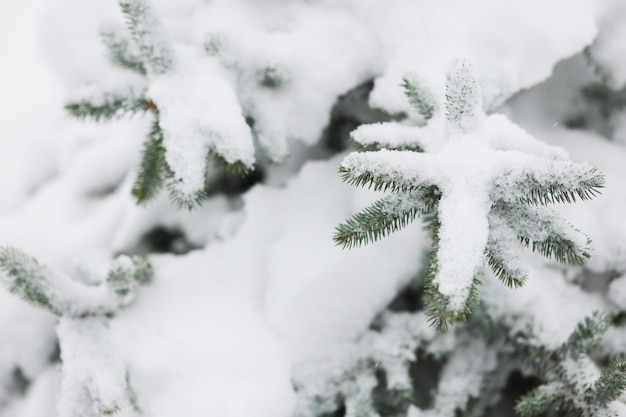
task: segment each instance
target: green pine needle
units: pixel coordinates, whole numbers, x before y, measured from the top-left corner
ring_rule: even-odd
[[[174,64],[172,53],[169,49],[167,42],[163,35],[163,29],[160,21],[152,14],[152,10],[145,0],[121,0],[120,3],[121,10],[126,19],[128,29],[142,56],[143,64],[145,68],[156,74],[163,74],[170,70]]]
[[[6,275],[9,280],[4,280],[0,277],[0,282],[5,281],[10,292],[20,297],[29,303],[48,310],[58,316],[62,316],[62,309],[53,302],[49,293],[49,281],[46,275],[46,267],[38,263],[36,259],[10,246],[0,246],[0,271]]]
[[[618,399],[626,389],[626,359],[618,359],[602,371],[601,375],[595,383],[588,398],[589,402],[600,406],[604,408],[610,403]]]
[[[568,356],[577,359],[584,355],[587,355],[600,344],[603,336],[610,324],[608,317],[603,313],[594,310],[591,316],[585,317],[582,321],[578,323],[576,328],[565,343],[559,348],[559,352],[563,357]]]
[[[435,211],[425,219],[427,229],[430,233],[432,241],[428,267],[425,280],[424,295],[424,299],[425,313],[428,319],[429,325],[434,328],[437,332],[446,332],[451,325],[453,325],[456,320],[467,321],[476,306],[480,300],[479,289],[483,282],[475,277],[472,282],[468,296],[462,309],[458,311],[452,310],[449,306],[449,301],[446,296],[440,293],[434,282],[434,280],[438,272],[438,260],[437,255],[439,247],[439,234],[440,222]]]
[[[415,207],[411,207],[406,210],[396,209],[393,204],[399,197],[392,195],[377,201],[360,212],[355,214],[343,223],[337,226],[333,239],[337,245],[350,249],[356,247],[374,242],[386,236],[403,228],[414,221],[417,216],[421,211]]]
[[[403,78],[402,86],[405,94],[409,102],[414,109],[427,120],[433,117],[435,110],[435,100],[432,94],[424,85],[415,79]]]
[[[515,412],[522,417],[532,417],[544,414],[556,402],[560,399],[561,393],[564,389],[563,384],[556,382],[554,383],[541,385],[527,393],[518,400],[515,406]]]
[[[351,185],[362,187],[366,187],[375,191],[380,191],[396,193],[409,193],[418,191],[425,188],[425,185],[418,185],[411,183],[404,182],[399,179],[389,179],[387,180],[378,178],[368,172],[359,175],[355,175],[348,169],[341,166],[338,169],[343,181]]]
[[[182,193],[177,186],[177,180],[172,177],[166,181],[165,186],[168,191],[169,197],[171,203],[177,205],[179,209],[186,209],[191,211],[202,204],[208,197],[206,190],[199,190],[190,194]]]
[[[213,151],[211,151],[214,160],[216,165],[223,170],[226,174],[231,175],[239,175],[243,176],[246,175],[252,171],[254,167],[244,163],[244,162],[238,160],[234,162],[228,162],[224,157]]]
[[[498,278],[502,282],[509,288],[520,288],[525,284],[528,278],[528,274],[522,271],[511,269],[505,259],[499,256],[497,252],[487,248],[487,258],[488,264],[493,272]]]
[[[559,182],[539,181],[529,175],[518,185],[524,195],[518,199],[522,204],[543,205],[561,203],[574,203],[578,197],[582,201],[591,199],[602,193],[599,190],[605,186],[605,176],[594,167],[586,172],[580,173],[575,186],[570,188]]]
[[[395,150],[402,151],[423,152],[423,149],[419,145],[415,144],[406,144],[399,146],[395,146],[392,148],[387,145],[383,143],[373,142],[374,143],[363,144],[351,138],[351,142],[355,150],[359,152],[366,152],[377,151],[383,149]]]
[[[128,69],[140,75],[146,76],[147,71],[140,57],[133,53],[131,44],[129,39],[121,36],[116,32],[112,31],[111,32],[102,30],[100,33],[101,38],[108,50],[112,62],[116,65],[122,68]]]
[[[152,280],[154,272],[151,264],[145,258],[138,256],[134,256],[130,257],[123,255],[116,259],[109,270],[105,281],[118,297],[124,297],[132,293],[137,286],[149,284]]]
[[[588,250],[591,240],[587,239],[585,247],[580,247],[573,241],[559,235],[552,235],[543,241],[532,241],[532,246],[530,239],[525,236],[519,236],[520,241],[527,247],[532,247],[532,250],[549,259],[553,258],[561,263],[571,265],[583,265],[591,256]]]
[[[164,179],[169,174],[169,169],[165,157],[165,149],[163,145],[163,133],[160,127],[158,116],[153,121],[152,129],[144,144],[141,163],[138,170],[131,192],[138,204],[145,204],[156,196],[163,186]]]
[[[126,95],[115,92],[104,93],[96,102],[86,99],[70,102],[65,105],[66,111],[72,116],[78,119],[91,119],[96,121],[118,119],[128,115],[133,115],[139,112],[146,111],[147,108],[142,98],[131,95]]]

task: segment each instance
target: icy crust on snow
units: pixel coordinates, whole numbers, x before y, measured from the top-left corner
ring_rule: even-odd
[[[204,190],[206,165],[209,151],[221,157],[228,164],[240,163],[249,169],[254,163],[254,149],[251,131],[244,118],[234,89],[227,76],[213,60],[199,55],[187,48],[178,48],[178,65],[175,70],[153,78],[146,95],[155,102],[159,110],[159,124],[163,131],[166,160],[174,175],[173,185],[182,195],[191,196]]]

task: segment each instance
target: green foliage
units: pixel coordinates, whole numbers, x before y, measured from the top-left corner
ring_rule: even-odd
[[[480,87],[474,77],[470,64],[459,59],[446,74],[446,84],[445,103],[446,117],[450,125],[463,131],[466,131],[474,128],[478,117],[482,111],[482,99]]]
[[[402,85],[405,94],[409,102],[414,109],[427,120],[432,118],[435,112],[435,100],[432,94],[423,84],[423,83],[413,77],[404,77]]]
[[[15,294],[26,301],[34,305],[45,309],[58,316],[62,314],[64,307],[56,302],[53,294],[51,294],[50,281],[47,273],[45,267],[39,264],[36,259],[12,247],[6,246],[0,247],[0,270],[6,278],[3,280],[11,293]]]
[[[122,0],[120,3],[121,10],[125,17],[128,29],[142,57],[144,67],[148,70],[147,72],[155,74],[163,74],[167,72],[174,66],[174,62],[171,50],[164,34],[164,30],[159,20],[152,13],[152,11],[145,0]]]
[[[528,275],[526,271],[519,268],[515,263],[516,259],[509,256],[515,256],[507,251],[507,247],[500,247],[500,241],[490,239],[487,250],[487,261],[489,266],[496,277],[508,287],[513,288],[519,288],[523,286],[528,279]]]
[[[393,194],[375,202],[370,206],[357,213],[336,228],[334,239],[335,243],[347,249],[376,241],[403,228],[414,220],[418,214],[425,214],[432,211],[436,204],[437,198],[434,189],[427,189],[414,194],[406,195]]]
[[[523,204],[542,205],[561,203],[575,203],[577,195],[581,200],[588,200],[593,198],[600,194],[600,189],[604,187],[605,183],[604,175],[595,168],[580,172],[576,168],[575,164],[571,163],[571,172],[576,174],[576,179],[569,184],[562,183],[560,178],[539,180],[531,175],[529,175],[515,186],[520,189],[523,196],[519,198],[519,202]]]
[[[145,76],[147,71],[141,57],[136,49],[129,39],[117,30],[109,30],[101,29],[100,34],[103,43],[104,43],[108,50],[111,61],[116,65],[122,68],[130,70],[140,75]]]
[[[165,182],[165,186],[168,191],[170,202],[176,205],[181,209],[187,209],[191,211],[196,207],[200,205],[208,196],[207,192],[203,190],[190,194],[181,193],[175,185],[177,181],[181,181],[171,177]]]
[[[366,151],[374,148],[375,152],[353,153],[346,158],[339,169],[344,181],[353,185],[392,193],[338,225],[334,238],[336,244],[349,248],[371,243],[403,228],[418,216],[429,216],[432,245],[425,290],[426,311],[432,325],[441,332],[456,320],[467,320],[477,300],[481,281],[468,273],[463,278],[463,305],[457,296],[452,307],[452,296],[441,294],[437,281],[440,270],[439,258],[440,222],[453,215],[450,208],[443,214],[440,202],[443,196],[468,199],[464,191],[452,190],[450,182],[457,180],[456,174],[448,176],[448,170],[453,171],[455,167],[440,164],[442,159],[436,145],[432,145],[435,155],[419,154],[423,142],[429,150],[433,140],[419,135],[450,137],[460,141],[464,135],[480,133],[479,127],[491,120],[484,114],[480,89],[467,62],[458,61],[447,74],[446,93],[446,121],[441,133],[438,122],[421,129],[391,123],[361,126],[353,132],[354,140]],[[594,168],[571,162],[528,154],[524,156],[527,165],[513,166],[485,181],[485,197],[492,201],[487,216],[490,229],[484,250],[484,259],[497,277],[508,287],[522,287],[529,275],[520,260],[520,251],[525,247],[565,264],[582,265],[590,256],[589,239],[551,210],[539,206],[561,202],[575,202],[577,198],[584,200],[594,197],[604,185],[604,176]],[[405,93],[413,106],[426,117],[427,92],[417,83],[405,80]],[[508,151],[481,144],[490,152],[502,152],[504,158]],[[469,176],[477,170],[483,176],[483,167],[467,166]],[[477,268],[483,260],[476,258]],[[395,148],[389,145],[398,143],[401,147]],[[448,142],[447,146],[454,147],[456,143]],[[511,126],[512,135],[518,132]],[[475,267],[473,274],[481,272]]]
[[[278,88],[284,84],[285,80],[285,76],[284,72],[280,67],[273,65],[262,68],[258,73],[259,83],[263,86],[269,88]]]
[[[90,285],[77,281],[41,264],[34,258],[14,248],[6,246],[0,248],[0,283],[4,284],[10,291],[33,305],[47,310],[58,316],[66,316],[76,318],[81,318],[113,314],[119,308],[128,305],[134,298],[137,288],[150,283],[153,273],[151,264],[145,258],[121,256],[115,260],[104,282],[99,285]]]
[[[153,122],[151,131],[147,139],[144,143],[140,165],[131,192],[138,204],[145,204],[156,196],[162,187],[165,179],[171,173],[165,158],[165,149],[163,145],[163,133],[160,127],[157,115]]]
[[[541,344],[530,329],[516,331],[511,337],[515,351],[520,360],[530,366],[530,370],[540,377],[544,383],[522,397],[517,403],[515,409],[522,417],[543,416],[549,409],[558,410],[558,416],[568,416],[572,415],[590,417],[597,415],[607,415],[611,402],[619,398],[626,388],[626,361],[619,360],[605,368],[598,379],[591,383],[581,381],[581,376],[576,370],[595,366],[589,355],[596,348],[609,325],[609,320],[604,313],[595,312],[590,316],[584,318],[561,346],[555,349]]]
[[[601,375],[596,381],[587,398],[590,403],[599,405],[601,407],[606,407],[613,401],[617,400],[623,393],[626,388],[626,360],[620,359],[614,362],[602,371]]]
[[[564,388],[561,383],[556,382],[556,383],[545,384],[537,387],[519,399],[515,406],[515,411],[522,417],[530,417],[540,415],[548,411],[553,404],[560,398],[560,392]]]
[[[208,179],[204,190],[197,191],[190,195],[180,191],[179,183],[167,161],[164,135],[159,116],[160,110],[157,104],[145,94],[146,90],[143,86],[140,90],[131,88],[118,91],[97,92],[67,103],[65,107],[69,114],[79,119],[89,119],[95,121],[117,119],[140,112],[152,114],[154,118],[151,129],[144,143],[140,162],[131,192],[137,203],[143,206],[156,197],[162,188],[166,188],[171,202],[181,208],[192,209],[201,204],[209,194]],[[129,37],[112,25],[101,29],[101,37],[114,64],[135,72],[150,80],[155,75],[164,74],[174,69],[174,56],[164,29],[145,0],[121,0],[120,6],[126,20]],[[252,168],[249,163],[238,161],[227,161],[213,150],[209,152],[218,168],[224,171],[226,175],[246,175]],[[282,81],[283,73],[276,68],[268,67],[265,71],[263,80],[268,86],[277,87]],[[221,39],[217,36],[213,38],[215,48],[221,47]]]
[[[72,116],[78,119],[90,119],[96,121],[118,119],[128,115],[131,115],[148,110],[142,97],[138,97],[133,94],[132,89],[124,92],[106,92],[95,98],[83,99],[68,102],[65,106],[66,111]]]
[[[606,314],[595,311],[592,315],[579,322],[576,328],[565,343],[561,346],[560,351],[561,355],[571,357],[577,359],[584,355],[588,355],[592,350],[598,346],[602,339],[602,337],[608,328],[610,323],[609,319]]]
[[[124,298],[133,293],[138,286],[147,285],[152,281],[153,273],[153,269],[151,265],[145,258],[137,256],[127,257],[129,256],[121,256],[116,259],[108,271],[106,278],[106,283],[117,296]]]

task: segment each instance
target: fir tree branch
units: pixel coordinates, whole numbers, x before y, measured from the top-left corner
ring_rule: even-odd
[[[238,160],[234,162],[228,162],[223,156],[219,154],[214,151],[209,151],[212,155],[216,165],[224,171],[228,175],[246,175],[251,172],[255,168],[243,162]]]
[[[464,132],[470,131],[476,127],[478,122],[484,117],[481,90],[476,80],[470,64],[463,60],[457,60],[452,63],[449,70],[446,74],[446,87],[445,101],[446,117],[450,126]]]
[[[425,146],[427,141],[425,132],[420,128],[412,126],[399,125],[395,123],[375,123],[358,126],[358,128],[351,132],[350,137],[355,148],[358,152],[375,151],[383,149],[401,151],[408,151],[423,152]]]
[[[432,93],[425,87],[423,83],[415,77],[409,76],[405,76],[402,85],[405,94],[409,102],[414,109],[427,120],[431,119],[435,112],[435,104],[436,102]]]
[[[145,0],[121,0],[120,5],[122,12],[125,16],[130,33],[142,56],[143,63],[148,72],[156,74],[162,74],[167,72],[173,67],[174,63],[173,54],[170,48],[168,39],[165,34],[165,30],[159,20],[154,16],[151,8]]]
[[[128,115],[132,115],[147,110],[147,106],[143,97],[135,92],[132,88],[122,91],[114,91],[101,93],[81,98],[68,102],[65,106],[66,111],[75,118],[83,120],[88,118],[97,121],[103,120],[118,119]]]
[[[568,356],[576,360],[582,356],[587,355],[600,344],[603,336],[610,324],[608,317],[604,314],[595,310],[591,316],[585,317],[584,320],[578,323],[576,328],[565,343],[559,348],[559,354],[564,357]]]
[[[604,187],[605,181],[603,174],[596,169],[583,164],[577,164],[569,161],[555,160],[548,163],[540,162],[530,165],[526,170],[525,175],[516,174],[516,178],[512,179],[505,175],[496,180],[494,192],[504,200],[509,201],[516,199],[523,204],[544,205],[558,203],[575,203],[577,197],[583,200],[588,200],[600,194],[600,189]]]
[[[521,243],[548,258],[553,258],[561,263],[573,265],[582,265],[591,257],[589,246],[591,242],[589,238],[577,229],[572,226],[552,210],[545,208],[499,202],[492,209],[492,215],[502,219],[518,238]]]
[[[151,265],[145,258],[137,256],[130,257],[123,255],[115,259],[108,272],[105,282],[119,300],[120,306],[127,306],[134,298],[136,289],[140,286],[149,284],[152,280],[153,274],[153,269]]]
[[[375,202],[350,218],[337,227],[333,238],[335,244],[349,249],[374,242],[386,236],[403,228],[412,222],[417,216],[431,211],[436,203],[435,197],[429,192],[401,195],[393,194]]]
[[[618,399],[626,389],[626,360],[622,359],[618,359],[602,371],[601,375],[596,381],[588,396],[588,401],[592,404],[596,404],[603,408],[607,407],[612,402]]]
[[[36,259],[12,247],[2,246],[0,249],[0,271],[5,275],[0,277],[11,293],[15,294],[24,300],[34,305],[48,310],[57,316],[61,316],[65,310],[65,305],[58,303],[55,296],[51,291],[51,284],[49,278],[50,271],[44,266],[39,264]]]
[[[141,161],[131,192],[138,204],[145,204],[156,196],[163,186],[164,180],[170,173],[165,156],[165,149],[163,145],[163,133],[160,127],[158,116],[154,120],[150,133],[144,144]]]
[[[493,272],[498,278],[502,282],[508,287],[513,288],[520,288],[525,284],[528,278],[528,272],[519,265],[518,259],[519,253],[513,253],[507,248],[501,246],[501,242],[494,240],[490,240],[488,245],[487,254],[487,258],[488,264]]]
[[[430,325],[434,327],[436,331],[441,332],[447,331],[449,326],[458,320],[466,321],[472,313],[480,299],[479,290],[482,281],[475,277],[470,286],[468,296],[461,310],[457,311],[450,308],[448,298],[440,292],[434,282],[438,272],[438,267],[439,263],[437,255],[439,250],[439,234],[440,222],[437,214],[434,212],[425,219],[426,227],[430,234],[432,242],[431,249],[425,281],[424,294],[424,309]]]
[[[414,192],[429,188],[435,185],[424,178],[420,178],[419,164],[428,165],[428,161],[423,158],[423,153],[381,150],[376,152],[351,153],[343,160],[339,168],[343,180],[352,185],[363,187],[367,187],[376,191],[384,191],[408,193]],[[405,169],[408,165],[414,169],[408,174]]]
[[[541,385],[538,387],[527,393],[518,400],[515,406],[515,412],[519,414],[522,417],[531,417],[541,415],[548,411],[552,405],[560,399],[561,393],[565,388],[563,384],[559,382],[552,382],[552,383]]]
[[[165,188],[167,189],[169,197],[171,203],[177,205],[181,209],[186,209],[190,211],[201,204],[208,197],[206,189],[200,190],[190,193],[182,192],[178,186],[181,180],[177,180],[172,176],[165,181]]]
[[[100,29],[100,37],[108,50],[111,61],[116,65],[122,68],[128,69],[140,75],[146,75],[146,70],[138,50],[136,50],[135,45],[130,42],[117,26],[108,25]]]

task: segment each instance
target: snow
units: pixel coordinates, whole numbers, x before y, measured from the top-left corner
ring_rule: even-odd
[[[179,65],[174,71],[154,78],[147,92],[147,96],[154,101],[159,109],[159,124],[164,133],[165,157],[174,174],[172,185],[182,196],[190,196],[204,190],[207,155],[210,150],[230,164],[241,163],[249,169],[254,163],[254,150],[251,132],[245,121],[233,88],[216,63],[195,53],[187,48],[181,48],[178,52]],[[188,91],[194,91],[193,97],[189,95]]]
[[[437,184],[443,190],[440,269],[439,288],[461,305],[470,275],[485,273],[481,298],[514,329],[529,324],[544,343],[557,348],[585,315],[608,306],[605,293],[581,291],[580,276],[626,271],[626,246],[623,147],[587,130],[577,132],[562,126],[562,112],[574,113],[580,104],[544,85],[520,94],[502,110],[524,129],[499,114],[488,115],[478,133],[447,147],[444,117],[436,117],[423,127],[412,126],[421,120],[402,93],[401,77],[412,73],[437,98],[436,107],[443,112],[444,72],[450,60],[461,56],[471,61],[489,112],[509,97],[548,78],[558,61],[580,51],[599,34],[591,53],[620,80],[623,69],[620,17],[623,6],[617,1],[496,2],[487,0],[430,2],[357,0],[292,2],[237,0],[150,2],[170,45],[158,53],[177,62],[168,72],[152,69],[148,81],[111,66],[97,30],[102,20],[122,21],[116,2],[63,0],[44,5],[37,19],[26,17],[32,1],[0,5],[0,41],[4,55],[0,128],[0,232],[2,243],[19,247],[64,276],[97,284],[118,252],[136,250],[144,234],[158,227],[181,230],[197,250],[183,256],[150,255],[157,275],[130,306],[108,320],[62,320],[56,329],[62,348],[63,369],[48,360],[56,344],[53,316],[0,291],[0,401],[2,414],[13,417],[47,417],[59,398],[59,414],[73,415],[84,402],[83,386],[106,406],[133,413],[127,397],[126,372],[144,415],[293,416],[299,405],[293,383],[302,388],[333,373],[333,366],[366,345],[404,359],[401,334],[424,332],[423,339],[436,338],[423,321],[375,340],[367,327],[403,286],[416,277],[426,262],[427,240],[417,224],[367,247],[347,252],[333,246],[333,227],[381,195],[344,184],[337,173],[338,157],[324,162],[303,162],[328,122],[330,110],[339,95],[368,80],[376,80],[369,103],[391,114],[407,113],[407,122],[360,126],[352,135],[358,143],[388,148],[418,146],[427,152],[409,157],[383,150],[378,161],[364,154],[344,160],[344,166],[356,171],[367,159],[383,175],[407,174],[408,184]],[[492,230],[487,219],[494,188],[518,187],[526,174],[538,181],[553,179],[557,167],[567,181],[575,160],[598,168],[607,176],[607,187],[597,200],[557,208],[558,212],[593,238],[594,257],[585,269],[564,271],[551,262],[523,251],[517,265],[527,266],[531,278],[522,289],[507,289],[480,266]],[[137,93],[144,93],[157,103],[166,135],[168,160],[185,194],[203,188],[207,151],[250,166],[255,162],[254,139],[273,161],[287,160],[286,167],[263,166],[268,184],[255,187],[240,198],[212,197],[196,213],[178,212],[162,194],[148,207],[136,207],[129,194],[149,120],[139,117],[107,124],[79,125],[62,114],[62,102],[87,83],[108,86],[132,85]],[[449,371],[456,383],[448,385],[450,404],[461,399],[456,388],[465,385],[478,390],[479,381],[463,379],[461,354]],[[17,366],[32,383],[23,397],[2,391]],[[433,341],[427,348],[444,359],[462,340],[450,333]],[[482,358],[466,364],[492,370],[491,351],[476,345],[465,354]],[[613,309],[623,306],[621,277],[609,285]],[[261,80],[265,69],[276,68],[282,81],[271,87]],[[608,331],[613,352],[623,352],[623,333]],[[394,385],[407,385],[399,366],[389,358]],[[200,56],[207,39],[221,39],[213,56]],[[362,395],[375,381],[363,375]],[[570,74],[556,73],[551,82],[579,76]],[[549,230],[530,230],[538,240]],[[612,404],[615,414],[624,413],[620,404]],[[582,245],[582,234],[570,236]]]

